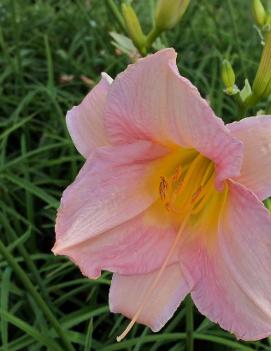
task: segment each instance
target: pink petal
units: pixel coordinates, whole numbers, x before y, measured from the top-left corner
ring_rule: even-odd
[[[96,147],[110,144],[108,140],[104,126],[104,110],[108,91],[112,80],[107,74],[103,73],[101,81],[94,87],[79,105],[72,108],[67,114],[66,121],[69,132],[78,151],[86,158],[92,150]]]
[[[200,312],[205,315],[211,320],[219,323],[221,327],[232,332],[239,338],[245,340],[257,340],[271,335],[271,297],[270,293],[271,283],[271,216],[254,194],[239,184],[232,182],[230,186],[228,202],[225,212],[220,221],[217,237],[217,241],[213,247],[209,247],[202,242],[198,241],[182,252],[181,257],[182,267],[186,277],[192,286],[192,297]]]
[[[154,141],[166,145],[178,144],[184,147],[192,147],[212,160],[217,164],[218,182],[230,177],[239,175],[242,158],[242,145],[238,140],[232,137],[221,119],[216,117],[206,100],[202,99],[197,89],[185,78],[179,75],[176,63],[176,52],[172,49],[165,49],[138,61],[136,64],[131,65],[115,79],[109,92],[105,114],[105,125],[112,144],[120,144],[142,139]]]
[[[102,269],[123,274],[140,274],[149,272],[158,269],[163,263],[168,253],[176,235],[176,228],[169,222],[161,223],[157,219],[157,223],[151,220],[152,212],[151,208],[122,224],[97,236],[89,238],[77,245],[72,245],[61,250],[61,254],[67,255],[80,269],[83,274],[93,279],[99,277]],[[170,259],[171,263],[178,260],[176,255]]]
[[[173,315],[183,299],[189,292],[189,288],[182,274],[179,264],[172,264],[166,268],[159,281],[150,298],[146,300],[146,303],[137,321],[148,326],[154,331],[159,331]],[[145,294],[149,287],[155,279],[158,272],[156,271],[151,273],[142,275],[135,275],[127,276],[116,274],[113,275],[109,296],[110,310],[115,313],[120,313],[131,319],[137,311],[143,299]]]
[[[141,213],[155,201],[154,194],[149,191],[146,177],[151,169],[151,161],[156,158],[165,154],[165,149],[159,146],[155,146],[148,142],[139,142],[130,145],[99,148],[87,161],[74,182],[64,191],[57,217],[56,224],[56,243],[54,247],[54,252],[61,254],[66,249],[83,242],[115,227]]]
[[[271,116],[260,116],[256,117],[252,117],[244,119],[239,122],[235,122],[229,125],[228,126],[232,134],[241,141],[244,143],[244,159],[241,171],[241,175],[236,180],[250,189],[262,200],[263,200],[271,195]]]

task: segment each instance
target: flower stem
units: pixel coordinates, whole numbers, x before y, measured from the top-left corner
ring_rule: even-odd
[[[193,335],[194,327],[193,308],[193,304],[192,300],[190,296],[187,296],[186,301],[186,350],[189,351],[194,351],[194,340]]]
[[[238,121],[246,117],[247,107],[242,100],[240,96],[240,93],[239,93],[235,95],[234,94],[234,98],[237,104],[238,110],[238,116],[237,114],[236,120],[238,120]]]
[[[146,50],[148,50],[156,39],[161,33],[161,30],[155,26],[154,26],[152,30],[149,33],[146,40],[145,46]]]
[[[243,105],[239,105],[238,108],[238,115],[236,119],[237,120],[239,121],[240,120],[246,117],[247,107]]]
[[[107,0],[106,3],[113,16],[114,16],[117,22],[121,28],[125,33],[127,33],[127,29],[124,22],[122,15],[117,6],[114,0]]]

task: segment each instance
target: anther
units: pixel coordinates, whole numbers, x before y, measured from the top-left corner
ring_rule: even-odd
[[[163,176],[161,176],[160,179],[159,191],[161,200],[164,201],[165,201],[167,193],[168,187],[168,183],[165,177]]]
[[[179,183],[181,174],[182,174],[182,170],[181,166],[178,166],[176,169],[176,170],[173,177],[173,183]]]
[[[198,198],[201,193],[202,189],[202,186],[200,186],[196,192],[192,195],[191,203],[193,204]]]
[[[182,170],[181,166],[178,166],[176,169],[174,174],[172,178],[172,189],[175,194],[179,193],[181,191],[183,183],[183,179],[181,178],[182,174]]]

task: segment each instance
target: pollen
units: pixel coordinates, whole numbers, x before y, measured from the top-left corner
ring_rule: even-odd
[[[166,200],[168,188],[168,183],[165,177],[163,176],[160,177],[159,191],[161,200],[164,201]]]

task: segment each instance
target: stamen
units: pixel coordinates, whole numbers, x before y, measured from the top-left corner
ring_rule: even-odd
[[[160,179],[159,189],[160,197],[162,201],[165,201],[167,193],[168,188],[168,184],[166,178],[163,176],[161,176]]]
[[[191,202],[192,204],[195,203],[196,200],[198,199],[200,195],[202,190],[202,186],[199,187],[199,188],[192,196]]]
[[[160,278],[168,264],[170,259],[172,256],[179,240],[182,233],[186,225],[191,213],[191,207],[186,210],[188,210],[174,241],[166,257],[162,266],[156,276],[154,280],[150,286],[147,290],[139,307],[134,316],[122,334],[116,338],[117,342],[119,342],[125,338],[126,336],[130,331],[136,322],[142,311],[145,306],[148,299],[151,295],[155,289],[158,283]]]
[[[193,178],[198,166],[202,161],[202,157],[199,153],[195,158],[185,174],[179,165],[177,168],[175,173],[171,179],[171,189],[172,189],[168,203],[167,209],[177,214],[183,213],[183,209],[186,208],[186,204],[193,203],[199,195],[195,191],[195,194],[191,196],[190,190],[192,192],[191,185],[189,190],[188,186]],[[181,211],[177,210],[176,207],[181,209]],[[197,177],[199,175],[196,173]]]
[[[183,180],[179,180],[178,184],[178,188],[176,189],[178,193],[182,190],[184,182]]]
[[[202,161],[202,155],[200,154],[198,154],[193,161],[186,174],[183,183],[184,183],[183,186],[186,187],[191,180],[192,176],[193,178],[193,173],[197,170],[198,166]]]
[[[180,176],[181,178],[182,173],[182,169],[181,166],[178,166],[176,169],[176,170],[173,177],[173,185],[178,185],[181,181]]]
[[[203,178],[201,182],[201,186],[204,186],[206,182],[207,183],[209,181],[210,175],[211,177],[214,171],[214,166],[212,162],[210,162],[210,164],[208,166],[207,170],[206,170]]]
[[[194,215],[200,212],[206,205],[206,203],[212,194],[212,191],[209,189],[213,186],[214,180],[214,173],[208,180],[206,184],[203,186],[201,186],[201,191],[199,195],[195,201],[194,200],[192,214]]]

